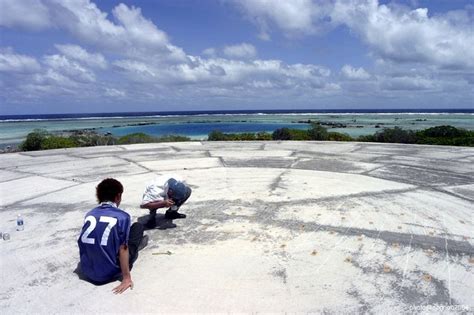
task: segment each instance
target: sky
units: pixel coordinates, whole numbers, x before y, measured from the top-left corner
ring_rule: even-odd
[[[0,0],[0,115],[19,114],[122,112],[207,110],[292,109],[407,109],[474,108],[474,2],[457,0],[403,0],[389,1],[364,0],[129,0]]]

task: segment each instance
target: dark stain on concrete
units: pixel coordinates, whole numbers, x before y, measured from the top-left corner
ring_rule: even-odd
[[[269,157],[264,158],[255,158],[241,159],[223,158],[225,162],[225,167],[246,167],[267,168],[289,168],[295,160],[287,158]]]
[[[282,268],[277,270],[273,272],[272,271],[272,275],[281,279],[284,284],[287,284],[287,280],[288,276],[287,273],[286,268]]]
[[[424,273],[420,271],[415,272],[416,277],[420,279],[420,282],[410,281],[411,286],[400,286],[399,281],[391,282],[391,285],[394,291],[399,291],[398,298],[402,301],[409,305],[457,305],[458,303],[452,299],[450,299],[449,292],[444,283],[444,282],[432,276],[430,282],[423,282],[423,275]],[[426,283],[434,288],[435,293],[430,295],[426,295],[425,293],[421,292],[419,286],[424,284]]]
[[[192,212],[188,213],[188,218],[184,221],[175,220],[173,222],[183,226],[183,228],[177,229],[173,229],[173,233],[164,236],[173,240],[173,244],[177,240],[175,233],[184,235],[181,237],[191,243],[213,243],[217,241],[229,239],[241,236],[240,232],[234,233],[210,230],[209,225],[202,226],[199,222],[202,218],[212,219],[219,222],[215,224],[221,224],[229,220],[234,220],[238,218],[243,220],[260,224],[269,227],[273,226],[280,227],[295,232],[301,233],[301,227],[304,223],[304,231],[309,232],[313,231],[324,232],[333,231],[345,236],[351,236],[356,237],[363,235],[368,238],[375,239],[379,239],[389,244],[398,243],[402,246],[410,246],[414,248],[427,249],[434,249],[435,251],[446,252],[447,245],[449,255],[474,255],[474,248],[468,241],[458,241],[437,236],[413,234],[380,230],[375,230],[352,227],[336,226],[324,224],[319,224],[316,222],[307,222],[300,220],[289,220],[275,219],[283,202],[274,203],[266,202],[259,200],[251,203],[239,201],[215,200],[202,203],[197,203],[183,206],[183,212],[192,207]],[[232,207],[242,207],[255,208],[255,214],[250,216],[239,216],[238,212],[234,215],[229,215],[221,211]]]
[[[57,271],[58,271],[59,268],[57,268],[59,267],[51,263],[47,263],[46,267],[48,271],[48,272],[53,273]]]
[[[356,287],[353,286],[350,290],[346,292],[349,296],[351,296],[357,300],[360,306],[358,310],[357,309],[357,313],[362,314],[374,314],[371,307],[369,302],[364,299],[363,294],[362,294],[358,291]]]
[[[350,162],[341,160],[329,159],[310,159],[312,160],[301,161],[297,162],[292,168],[298,169],[302,169],[322,171],[337,172],[339,173],[352,172],[352,173],[365,171],[366,170],[360,167],[355,163]]]
[[[417,167],[398,165],[387,165],[374,171],[369,172],[368,175],[374,177],[389,180],[399,181],[408,184],[412,184],[420,186],[451,186],[469,184],[473,181],[472,177],[454,173],[441,171],[429,170]]]

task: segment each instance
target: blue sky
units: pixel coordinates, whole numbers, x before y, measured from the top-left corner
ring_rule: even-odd
[[[276,109],[407,108],[472,108],[474,101],[474,6],[472,1],[449,0],[389,1],[363,0],[205,0],[120,1],[60,0],[0,0],[0,114],[199,110]]]

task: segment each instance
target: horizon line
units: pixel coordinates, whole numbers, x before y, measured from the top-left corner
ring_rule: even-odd
[[[453,112],[454,111],[467,111],[474,112],[474,108],[464,108],[459,108],[391,108],[383,109],[361,108],[354,109],[346,108],[322,109],[248,109],[210,110],[186,110],[164,111],[129,111],[107,112],[85,112],[53,113],[16,114],[0,114],[0,117],[21,116],[29,116],[27,117],[36,116],[59,115],[90,115],[94,114],[98,115],[105,114],[109,115],[112,114],[169,114],[198,113],[240,113],[249,112],[256,113],[263,112],[261,113],[295,112],[302,113],[309,112],[313,113],[322,112],[326,113],[337,112],[357,112],[364,111],[368,113],[373,112],[375,113],[380,112],[392,112],[397,113],[397,111],[406,112],[433,113],[439,113],[445,111]]]

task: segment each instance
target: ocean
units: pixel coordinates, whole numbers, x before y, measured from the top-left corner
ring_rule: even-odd
[[[121,136],[132,133],[141,132],[154,136],[173,135],[183,135],[195,140],[204,140],[211,131],[219,130],[225,133],[262,132],[272,132],[276,129],[285,127],[297,129],[307,129],[311,127],[308,121],[318,121],[330,130],[345,133],[353,137],[372,134],[384,128],[392,128],[396,126],[406,129],[418,130],[441,125],[449,125],[474,131],[474,109],[446,109],[418,110],[396,109],[372,110],[339,110],[269,110],[215,111],[159,112],[98,113],[30,115],[18,115],[0,116],[0,147],[19,144],[26,138],[27,134],[35,129],[44,129],[50,132],[64,132],[76,130],[93,130],[99,133],[110,133],[115,136]]]

